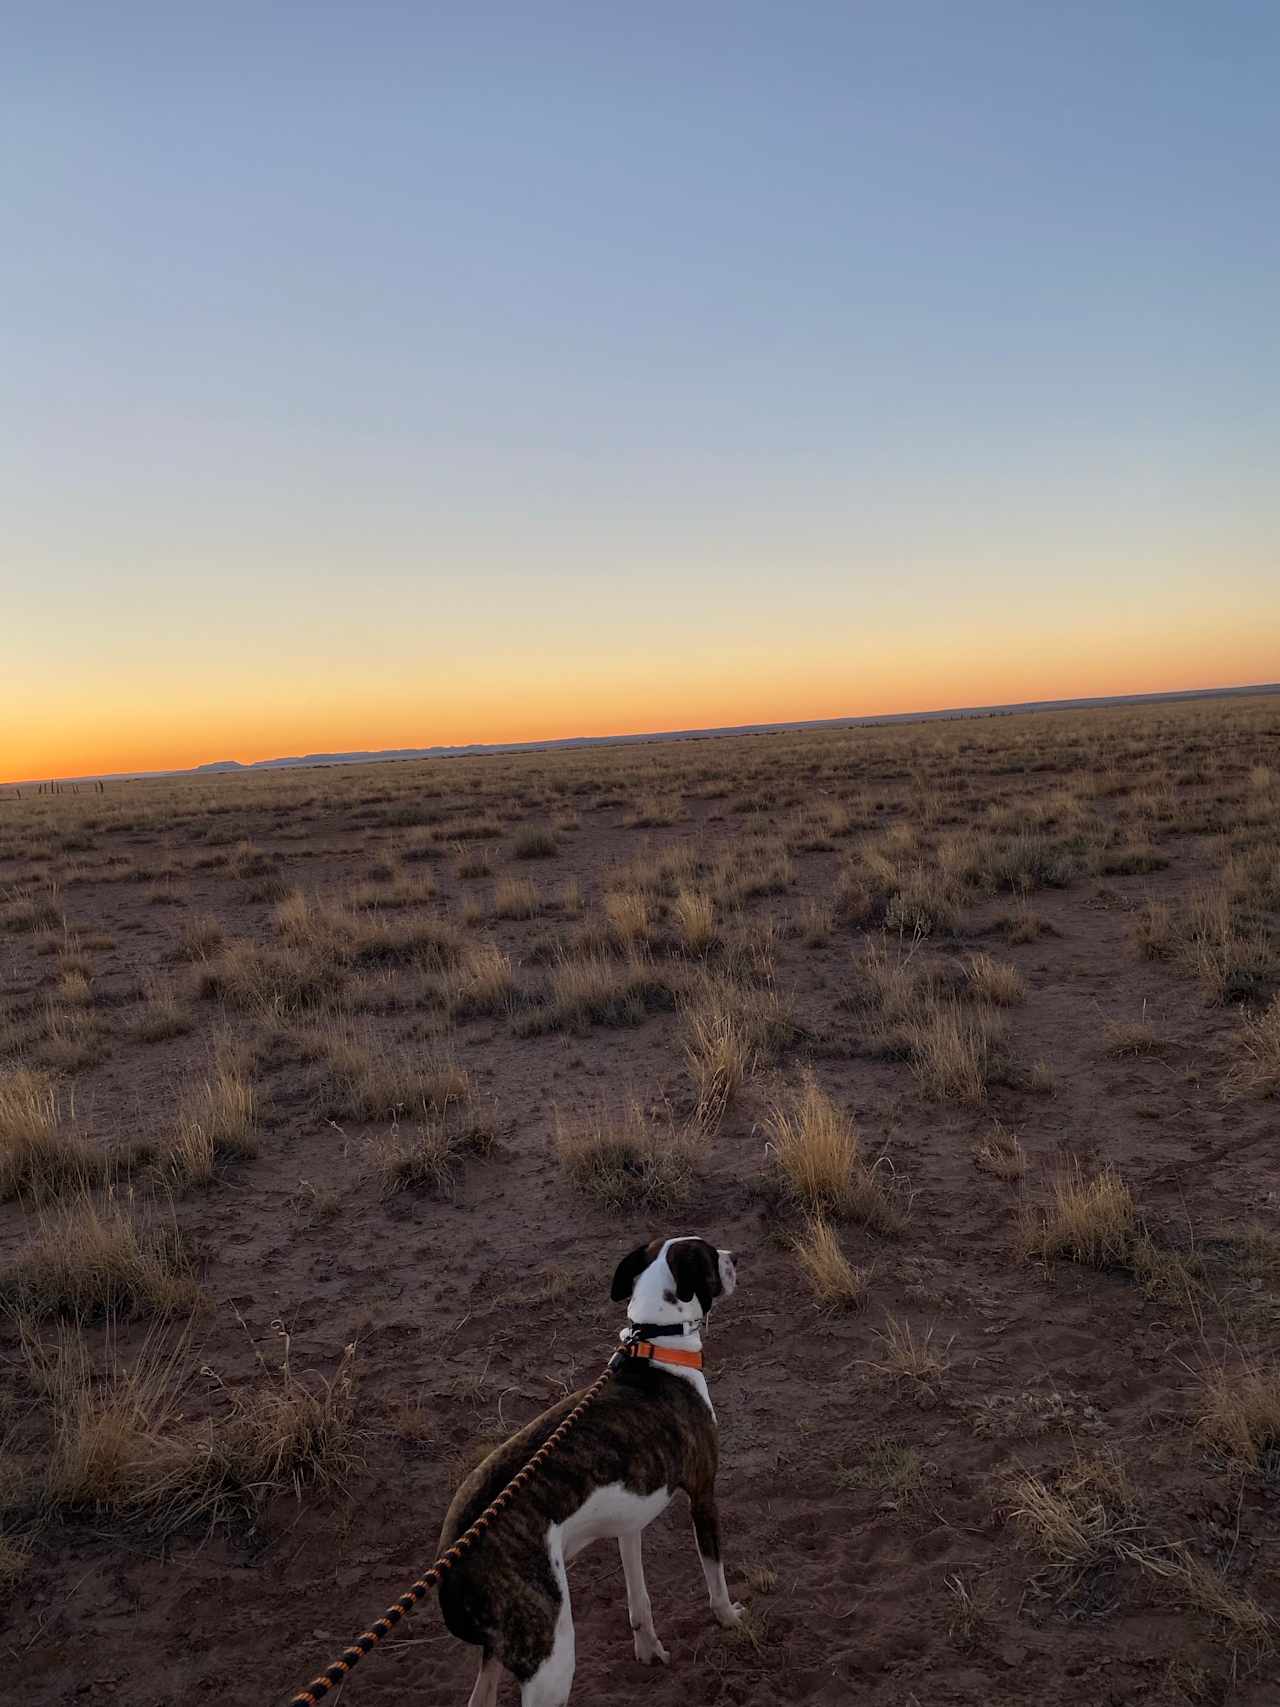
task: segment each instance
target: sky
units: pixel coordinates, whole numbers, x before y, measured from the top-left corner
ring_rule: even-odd
[[[0,779],[167,767],[307,752],[655,730],[1269,681],[1280,677],[1279,7],[1236,0],[842,0],[658,0],[633,8],[534,0],[65,4],[7,6],[0,79]]]

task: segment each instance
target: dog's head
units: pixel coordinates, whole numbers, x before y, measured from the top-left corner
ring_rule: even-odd
[[[696,1322],[708,1314],[716,1298],[731,1296],[737,1282],[733,1255],[694,1235],[667,1239],[656,1239],[638,1247],[622,1259],[614,1273],[611,1295],[614,1302],[629,1301],[628,1314],[633,1321],[678,1324]]]

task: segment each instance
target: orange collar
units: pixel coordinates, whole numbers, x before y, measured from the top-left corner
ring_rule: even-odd
[[[655,1345],[651,1340],[632,1341],[620,1348],[627,1356],[694,1369],[701,1369],[703,1364],[702,1352]]]

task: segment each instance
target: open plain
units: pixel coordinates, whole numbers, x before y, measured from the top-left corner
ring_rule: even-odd
[[[0,801],[0,1653],[12,1698],[37,1707],[76,1702],[269,1704],[286,1698],[428,1564],[454,1483],[493,1444],[602,1367],[621,1316],[606,1294],[616,1259],[650,1232],[698,1231],[743,1254],[740,1290],[713,1321],[708,1372],[722,1427],[721,1495],[730,1583],[750,1614],[730,1635],[711,1624],[682,1504],[648,1532],[648,1577],[669,1671],[634,1664],[616,1550],[597,1546],[574,1567],[581,1703],[930,1706],[1273,1703],[1280,1698],[1280,696],[670,745],[151,782]],[[342,1703],[465,1702],[475,1665],[426,1605],[346,1685]]]

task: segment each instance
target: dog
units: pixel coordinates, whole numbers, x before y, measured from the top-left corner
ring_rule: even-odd
[[[612,1279],[611,1298],[628,1304],[628,1324],[618,1334],[625,1359],[596,1400],[503,1512],[438,1585],[445,1624],[456,1637],[482,1648],[481,1667],[468,1707],[495,1707],[502,1671],[510,1671],[521,1687],[521,1707],[565,1707],[575,1671],[575,1639],[566,1566],[585,1546],[606,1536],[618,1539],[637,1661],[666,1664],[669,1657],[655,1630],[641,1556],[642,1533],[682,1488],[689,1497],[696,1543],[714,1616],[725,1627],[738,1623],[744,1609],[729,1597],[722,1560],[715,1487],[719,1430],[701,1363],[701,1329],[716,1300],[732,1295],[737,1281],[733,1255],[696,1236],[684,1236],[643,1243],[621,1260]],[[458,1488],[444,1522],[439,1547],[443,1553],[517,1473],[583,1395],[578,1391],[545,1412],[483,1461]]]

